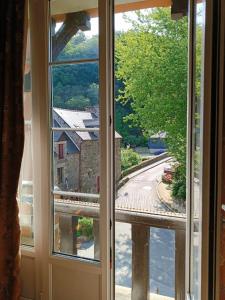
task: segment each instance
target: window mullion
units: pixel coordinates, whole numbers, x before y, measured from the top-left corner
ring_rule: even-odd
[[[112,43],[112,10],[113,4],[111,0],[99,0],[99,28],[100,32],[99,45],[100,80],[100,139],[101,143],[100,150],[101,157],[100,168],[100,174],[101,178],[100,183],[100,203],[101,207],[100,212],[100,237],[104,242],[101,243],[102,282],[102,299],[109,300],[111,299],[111,281],[112,277],[111,268],[112,264],[111,255],[111,233],[110,226],[112,215],[111,202],[113,198],[113,141],[114,137],[113,130],[113,112],[112,108],[113,98],[113,74],[112,70],[113,66]]]

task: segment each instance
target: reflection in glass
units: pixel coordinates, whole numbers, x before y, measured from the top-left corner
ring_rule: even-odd
[[[21,243],[24,245],[33,246],[34,242],[33,229],[33,168],[32,145],[32,101],[31,78],[31,72],[30,49],[30,33],[28,30],[26,53],[25,69],[24,80],[24,92],[23,97],[24,109],[25,137],[24,150],[22,163],[21,168],[20,179],[18,188],[19,210],[20,221],[21,235]]]
[[[100,259],[100,247],[99,240],[100,242],[99,231],[99,221],[98,212],[96,215],[96,211],[99,211],[99,206],[92,206],[93,211],[95,212],[96,216],[95,218],[91,217],[88,215],[82,215],[82,210],[85,211],[85,205],[80,198],[79,201],[68,199],[62,199],[61,200],[59,196],[55,196],[55,209],[54,222],[54,252],[64,254],[71,255],[75,255],[79,257],[84,258],[98,260]],[[63,214],[62,208],[65,207],[66,202],[67,209]],[[91,214],[91,208],[88,213]]]
[[[193,45],[195,52],[194,78],[193,113],[194,122],[193,137],[193,147],[192,160],[193,172],[194,172],[192,180],[193,192],[193,206],[192,210],[193,222],[192,227],[193,231],[192,238],[192,261],[191,284],[192,294],[195,299],[200,299],[200,286],[199,284],[201,280],[200,265],[200,247],[201,243],[200,230],[200,215],[201,203],[202,201],[200,192],[202,183],[201,179],[202,153],[202,114],[203,97],[202,88],[203,69],[204,47],[203,39],[204,37],[204,16],[205,12],[204,3],[195,1],[195,44]]]

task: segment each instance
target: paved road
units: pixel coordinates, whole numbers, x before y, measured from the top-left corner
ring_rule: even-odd
[[[162,211],[166,211],[166,209],[159,200],[156,190],[157,182],[157,178],[161,177],[165,166],[169,163],[165,161],[162,163],[156,163],[153,165],[145,168],[140,171],[134,173],[135,176],[130,179],[124,186],[119,189],[116,201],[116,208],[129,208],[133,210],[144,211],[142,212],[158,210]]]
[[[150,275],[149,282],[150,292],[157,293],[167,296],[174,297],[174,292],[175,280],[174,276],[175,264],[175,239],[174,232],[171,230],[154,228],[149,228],[150,232],[150,245],[149,249],[150,255],[149,269]],[[163,173],[164,167],[168,163],[164,162],[160,164],[156,164],[151,168],[146,168],[127,182],[118,192],[118,197],[116,201],[116,207],[131,208],[135,210],[148,211],[166,211],[166,209],[159,200],[156,190],[157,180]],[[118,285],[130,288],[132,283],[132,251],[131,228],[131,224],[120,223],[116,223],[115,230],[115,239],[116,277],[116,285]]]

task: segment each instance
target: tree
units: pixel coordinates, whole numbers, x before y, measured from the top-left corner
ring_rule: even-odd
[[[127,118],[133,125],[141,128],[147,137],[160,131],[167,131],[167,143],[170,153],[176,158],[180,165],[181,177],[185,177],[186,143],[187,96],[187,68],[188,46],[188,30],[187,17],[175,22],[171,20],[170,9],[158,8],[142,12],[136,12],[137,16],[137,21],[131,20],[133,28],[119,37],[116,41],[116,56],[117,70],[116,75],[118,79],[123,81],[124,89],[120,91],[119,100],[123,103],[130,100],[133,111]]]
[[[133,150],[131,149],[126,149],[122,148],[121,151],[121,166],[123,171],[130,168],[131,167],[137,165],[141,162],[141,156]]]
[[[84,64],[72,65],[62,65],[54,67],[52,71],[53,77],[53,102],[55,107],[67,108],[71,108],[75,107],[70,100],[73,99],[89,99],[89,105],[96,105],[98,102],[98,90],[99,72],[98,63],[82,63]],[[68,60],[85,58],[96,57],[98,56],[98,45],[96,36],[90,38],[86,38],[82,32],[74,36],[68,43],[59,56],[59,60]],[[83,107],[87,104],[84,103],[83,105],[79,104]]]
[[[65,106],[64,108],[75,110],[81,110],[81,111],[86,109],[86,108],[90,106],[90,100],[81,95],[81,96],[75,98],[75,97],[72,98],[65,102]]]

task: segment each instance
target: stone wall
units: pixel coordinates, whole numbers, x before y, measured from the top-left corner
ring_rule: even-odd
[[[61,190],[68,191],[79,191],[79,170],[80,166],[79,153],[74,153],[72,154],[66,154],[64,159],[58,159],[58,157],[55,157],[54,162],[54,166],[55,170],[54,173],[55,177],[54,178],[54,182],[55,186],[58,186]],[[63,183],[59,184],[58,182],[57,173],[57,168],[63,168]]]
[[[98,177],[100,173],[100,161],[99,157],[100,153],[99,146],[99,142],[96,140],[91,140],[89,141],[85,141],[81,144],[80,167],[80,188],[82,192],[93,193],[98,193],[97,184]],[[121,174],[121,164],[120,143],[120,139],[116,139],[115,148],[115,152],[116,180],[118,182],[120,178]]]
[[[58,159],[58,155],[56,151],[54,161],[54,172],[55,176],[54,181],[55,186],[58,186],[61,190],[70,191],[76,191],[90,193],[98,193],[98,185],[97,181],[100,174],[99,143],[98,140],[88,140],[82,142],[80,146],[80,153],[66,154],[64,159]],[[116,177],[116,181],[118,182],[121,176],[121,166],[120,143],[120,139],[116,139],[115,148],[115,155]],[[63,168],[63,183],[59,184],[58,182],[57,173],[57,168]],[[65,151],[66,153],[66,146]]]
[[[97,188],[97,178],[99,175],[100,166],[99,165],[100,162],[99,157],[99,144],[98,140],[88,140],[82,142],[80,149],[80,189],[82,192],[91,193],[98,193]]]

